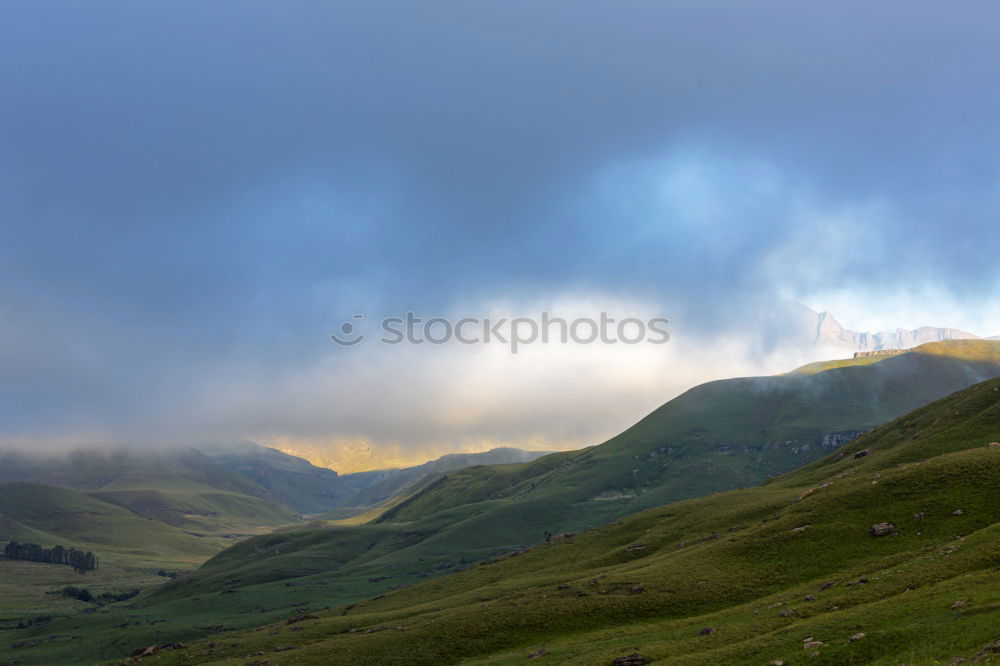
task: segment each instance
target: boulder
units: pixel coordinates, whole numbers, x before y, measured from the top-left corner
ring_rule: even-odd
[[[884,522],[872,524],[868,531],[870,535],[874,537],[881,537],[890,535],[895,533],[895,527],[892,523]]]
[[[855,453],[853,457],[856,459],[859,459],[867,456],[873,452],[873,450],[869,448],[870,449],[864,449]]]
[[[618,657],[613,660],[612,666],[643,666],[646,662],[645,657],[639,653],[634,653],[630,655]]]
[[[951,515],[956,516],[961,516],[965,514],[965,513],[963,509],[955,509],[957,510],[953,511]]]
[[[699,631],[699,635],[704,636],[710,635],[716,633],[717,629],[713,627],[705,627]]]
[[[855,634],[850,637],[850,642],[855,642],[865,637],[866,635],[864,632],[860,632]]]

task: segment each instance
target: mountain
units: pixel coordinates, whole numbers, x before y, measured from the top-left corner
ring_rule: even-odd
[[[816,312],[807,307],[795,304],[796,337],[814,347],[823,348],[838,348],[853,352],[875,351],[893,349],[908,349],[932,342],[968,339],[1000,339],[1000,336],[986,338],[958,329],[953,328],[924,326],[913,330],[898,328],[893,331],[869,332],[857,332],[844,328],[830,312]]]
[[[298,617],[248,632],[229,632],[176,652],[161,653],[160,663],[217,663],[251,654],[283,661],[290,645],[295,663],[521,663],[527,660],[603,664],[634,654],[620,663],[706,664],[992,663],[1000,659],[1000,579],[995,575],[1000,556],[1000,406],[1000,379],[970,387],[883,426],[800,470],[756,488],[726,492],[650,509],[603,528],[572,535],[447,576],[328,611],[316,607],[295,609]]]

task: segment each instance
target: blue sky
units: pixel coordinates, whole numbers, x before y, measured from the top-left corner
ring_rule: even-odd
[[[509,404],[525,369],[505,359],[415,357],[332,349],[326,335],[352,314],[447,313],[590,303],[661,313],[673,320],[675,338],[708,341],[748,335],[732,361],[704,377],[743,372],[775,342],[775,305],[789,298],[838,311],[856,329],[943,324],[999,334],[1000,60],[996,39],[1000,8],[989,2],[846,2],[823,6],[798,2],[168,2],[88,2],[4,2],[0,17],[0,438],[12,442],[158,441],[246,436],[285,441],[369,443],[417,451],[499,442],[584,443],[608,433],[702,376],[657,361],[673,382],[637,380],[638,358],[591,357],[586,376],[613,376],[614,398],[596,380],[588,396],[559,393],[576,379],[574,365],[537,357],[532,380],[548,387],[549,411]],[[440,386],[464,386],[472,373],[484,387],[464,402]],[[598,404],[611,404],[590,426],[564,423]]]

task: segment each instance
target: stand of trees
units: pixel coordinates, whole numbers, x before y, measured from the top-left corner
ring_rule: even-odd
[[[3,553],[6,558],[11,559],[72,566],[78,573],[83,574],[88,571],[97,569],[99,564],[98,558],[91,552],[87,552],[74,548],[65,548],[59,545],[47,549],[38,544],[28,543],[22,544],[12,540],[6,546]]]
[[[87,588],[78,588],[74,586],[67,586],[58,591],[49,594],[61,594],[64,596],[74,598],[84,602],[93,602],[101,605],[129,600],[140,594],[141,589],[134,589],[116,593],[110,592],[105,592],[98,595],[93,595]]]

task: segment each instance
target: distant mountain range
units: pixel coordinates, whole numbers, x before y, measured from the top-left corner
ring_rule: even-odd
[[[800,306],[800,323],[797,328],[801,331],[801,338],[813,346],[824,348],[841,348],[851,352],[858,352],[897,349],[909,349],[926,343],[952,340],[977,339],[998,340],[1000,336],[984,337],[955,328],[925,326],[911,330],[898,328],[893,331],[867,332],[856,332],[843,327],[830,312],[817,312],[805,306]]]
[[[438,474],[477,465],[505,464],[530,461],[548,454],[544,451],[530,451],[507,447],[498,447],[484,452],[468,454],[449,454],[417,466],[394,469],[385,469],[341,475],[333,470],[317,466],[302,458],[248,441],[206,445],[198,447],[220,467],[249,479],[268,491],[278,501],[300,513],[316,514],[338,509],[336,517],[347,517],[391,498],[429,475]]]

